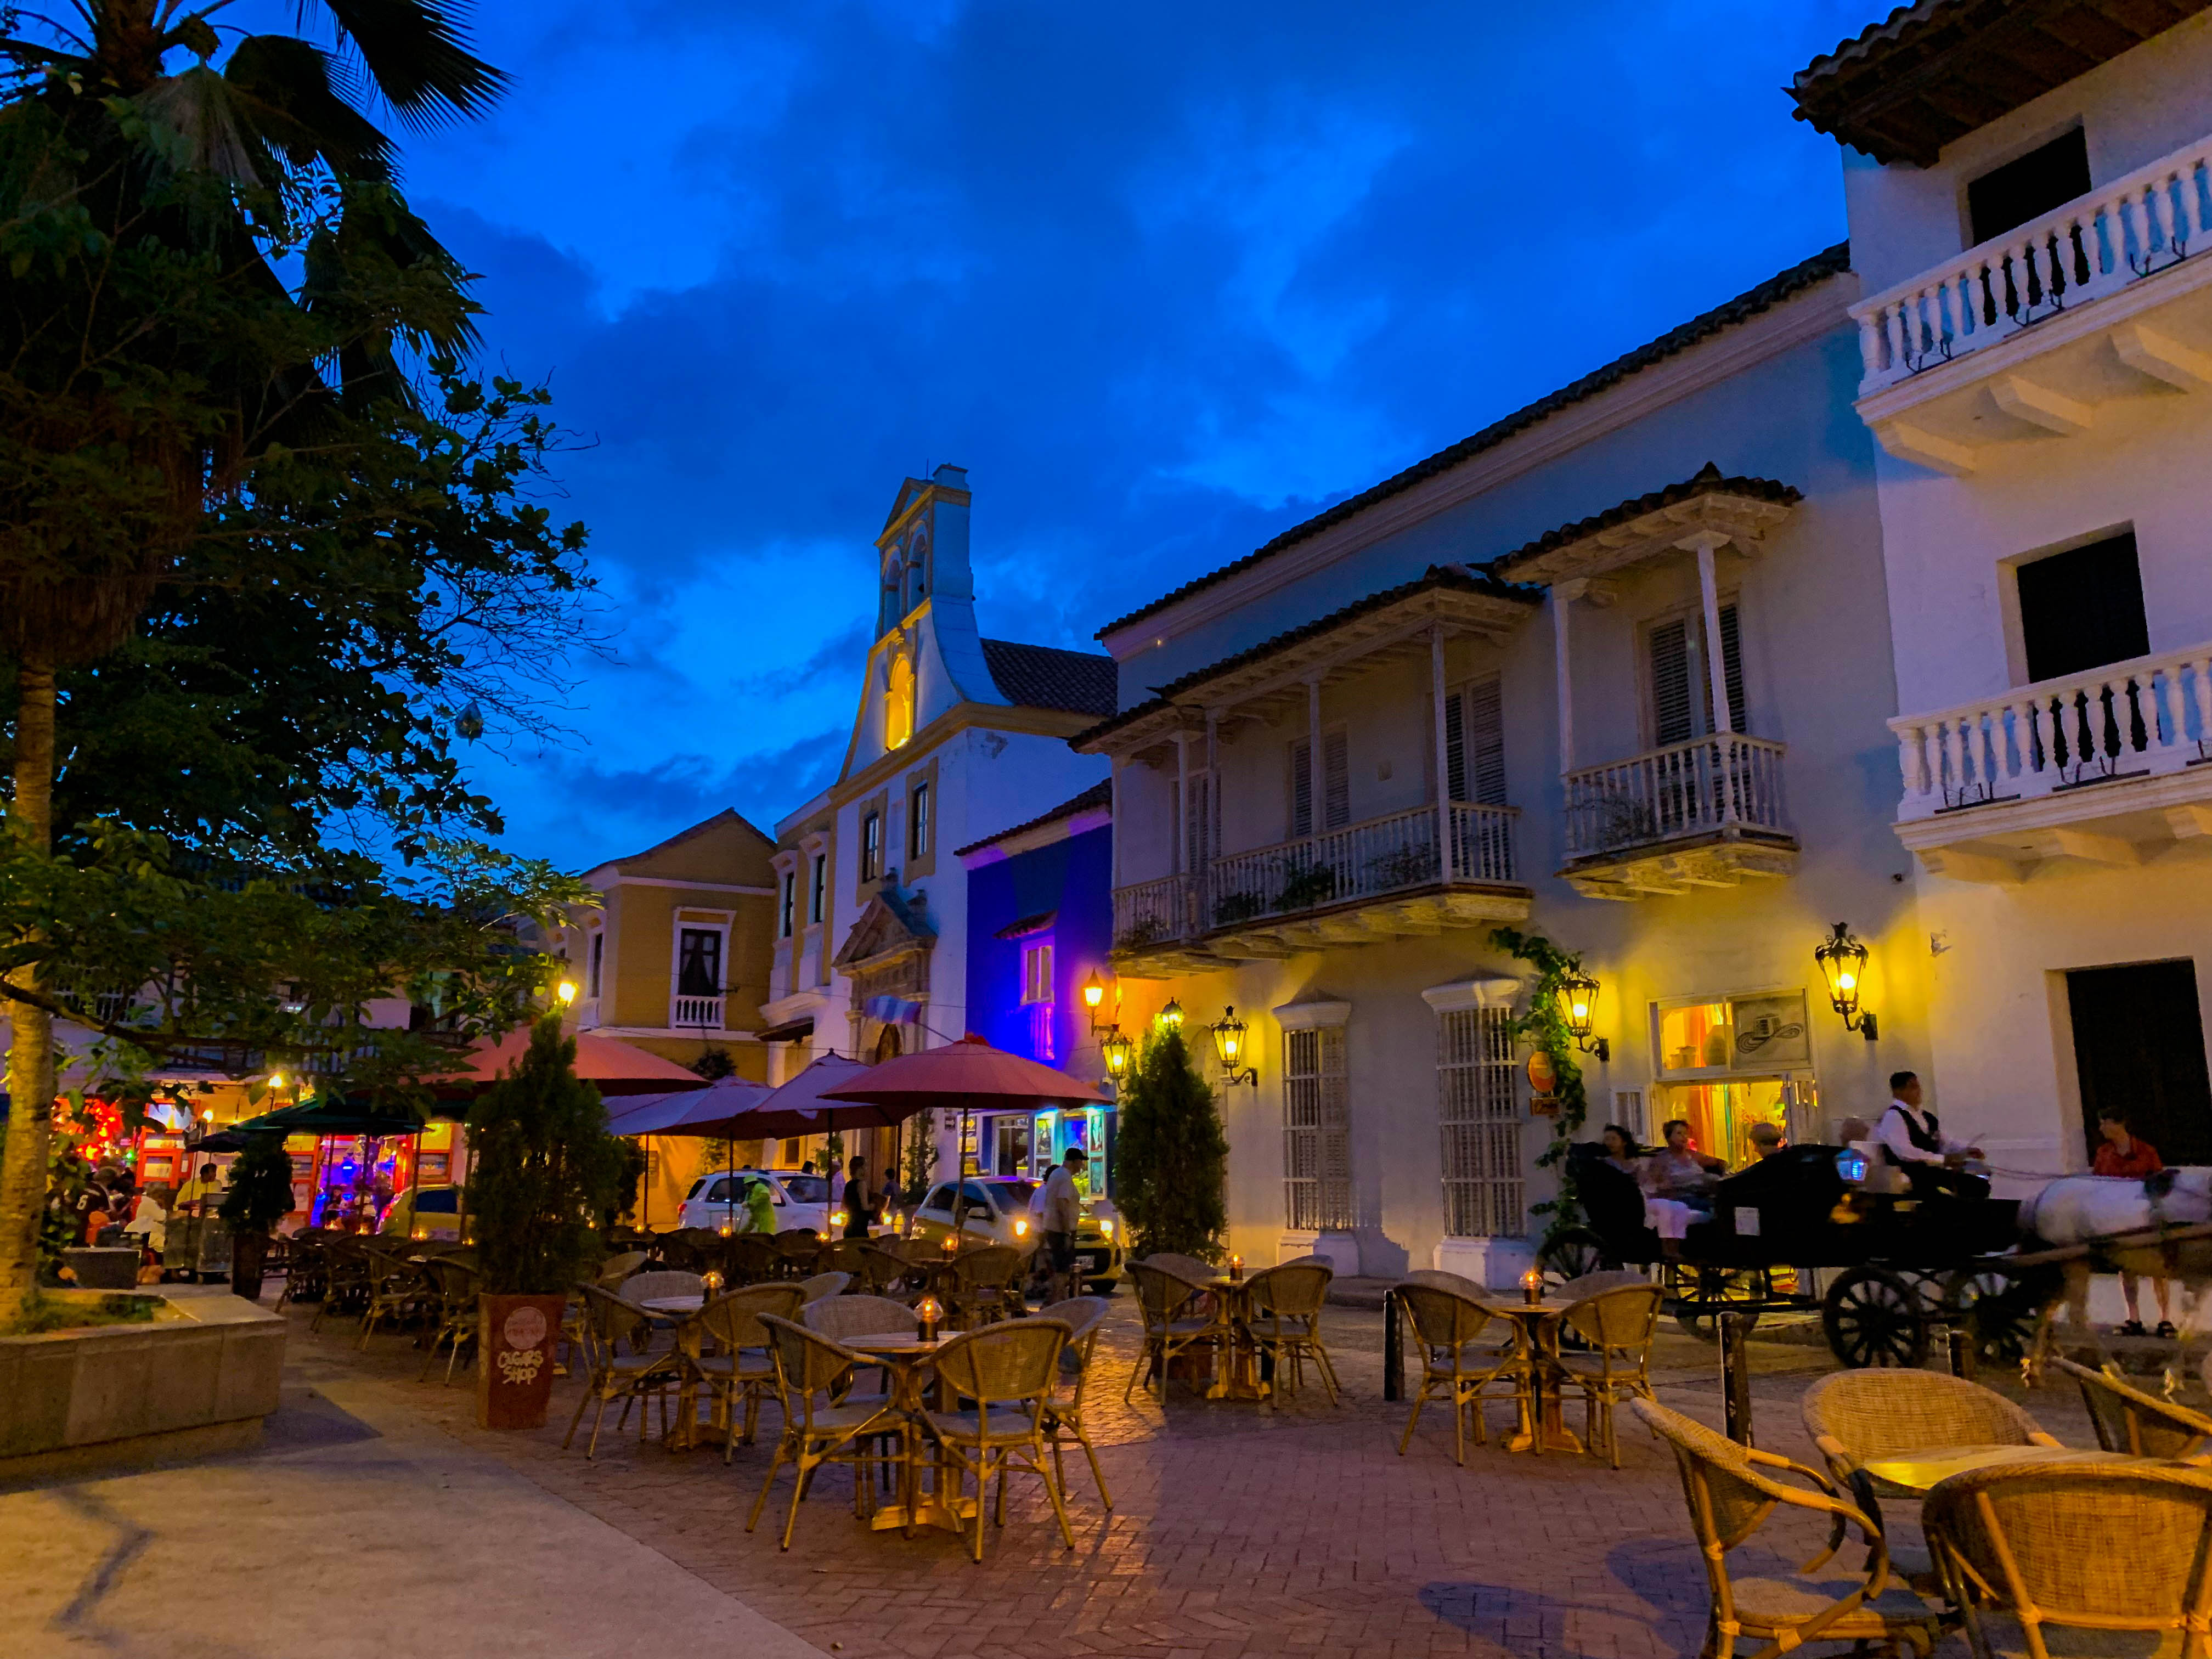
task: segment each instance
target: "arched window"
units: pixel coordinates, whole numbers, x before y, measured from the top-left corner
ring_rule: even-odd
[[[884,744],[887,750],[895,750],[905,744],[913,734],[915,721],[915,678],[911,663],[902,655],[895,659],[890,667],[884,703]]]

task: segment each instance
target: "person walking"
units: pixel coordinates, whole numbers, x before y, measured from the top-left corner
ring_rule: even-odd
[[[843,1237],[849,1238],[865,1238],[870,1237],[873,1224],[879,1218],[875,1194],[869,1189],[864,1158],[856,1156],[848,1163],[843,1194],[843,1208],[847,1218]]]
[[[2118,1107],[2106,1107],[2099,1111],[2100,1143],[2094,1152],[2092,1173],[2100,1176],[2142,1180],[2166,1168],[2159,1152],[2150,1143],[2132,1133],[2126,1115]],[[2121,1335],[2141,1336],[2147,1334],[2139,1311],[2139,1275],[2124,1270],[2119,1276],[2127,1313],[2126,1322],[2118,1328]],[[2173,1338],[2177,1330],[2170,1318],[2170,1282],[2164,1277],[2154,1276],[2152,1281],[2160,1317],[2155,1334],[2161,1338]]]
[[[1044,1187],[1042,1222],[1043,1244],[1050,1273],[1047,1297],[1052,1300],[1071,1297],[1080,1292],[1076,1275],[1075,1241],[1081,1214],[1080,1194],[1076,1181],[1087,1167],[1087,1155],[1079,1148],[1070,1148],[1048,1176]]]
[[[776,1231],[773,1199],[766,1182],[753,1178],[747,1183],[744,1194],[745,1224],[741,1231],[765,1237],[773,1237]]]

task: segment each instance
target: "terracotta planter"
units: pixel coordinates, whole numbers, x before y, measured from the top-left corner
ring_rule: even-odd
[[[234,1293],[251,1301],[258,1301],[264,1278],[264,1268],[269,1241],[264,1234],[239,1232],[233,1235],[230,1282]]]
[[[477,1370],[477,1424],[486,1429],[534,1429],[544,1425],[554,1371],[554,1353],[567,1301],[563,1294],[545,1295],[483,1295],[479,1297],[480,1340]]]

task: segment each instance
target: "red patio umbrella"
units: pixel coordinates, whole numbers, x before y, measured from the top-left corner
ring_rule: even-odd
[[[618,1040],[579,1031],[573,1037],[577,1048],[574,1070],[578,1078],[595,1084],[604,1097],[654,1094],[706,1089],[708,1082],[683,1066]],[[494,1041],[478,1042],[464,1058],[463,1068],[434,1080],[439,1093],[474,1093],[495,1081],[526,1051],[532,1038],[532,1027],[522,1026]]]
[[[665,1135],[733,1139],[756,1138],[760,1132],[749,1127],[750,1115],[772,1092],[767,1085],[732,1076],[715,1080],[704,1088],[625,1097],[610,1112],[609,1133],[620,1136]]]
[[[744,1135],[767,1139],[810,1135],[850,1128],[891,1127],[921,1109],[921,1106],[854,1102],[830,1093],[880,1069],[831,1051],[816,1058],[802,1071],[766,1096],[746,1116]]]

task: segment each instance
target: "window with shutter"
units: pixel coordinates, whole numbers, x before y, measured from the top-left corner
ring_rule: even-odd
[[[1517,1237],[1526,1231],[1522,1126],[1526,1115],[1515,1097],[1516,1066],[1512,1016],[1507,1009],[1446,1010],[1439,1015],[1437,1069],[1439,1121],[1446,1234],[1455,1237]]]
[[[1449,798],[1455,802],[1501,805],[1506,804],[1501,678],[1492,676],[1468,684],[1445,699],[1446,743]]]
[[[1352,1228],[1347,1076],[1344,1029],[1338,1026],[1285,1031],[1284,1101],[1285,1211],[1288,1227],[1300,1231],[1343,1231]]]
[[[1740,734],[1747,732],[1747,716],[1737,606],[1733,603],[1719,606],[1723,675],[1729,702],[1731,729]],[[1712,727],[1710,684],[1705,696],[1709,730]]]
[[[1323,732],[1322,828],[1332,830],[1344,827],[1350,823],[1348,745],[1347,734],[1341,729]]]
[[[1314,833],[1312,760],[1310,744],[1304,739],[1295,740],[1289,747],[1289,802],[1290,838],[1296,839],[1308,836]]]
[[[1679,618],[1651,625],[1647,638],[1650,678],[1650,707],[1653,745],[1662,747],[1685,742],[1695,736],[1691,688],[1692,669],[1687,619]]]

